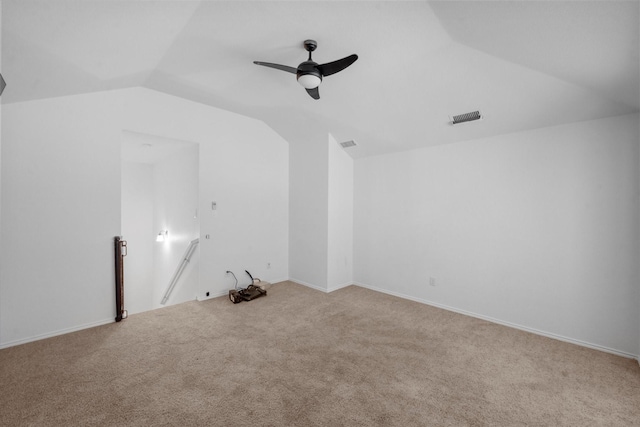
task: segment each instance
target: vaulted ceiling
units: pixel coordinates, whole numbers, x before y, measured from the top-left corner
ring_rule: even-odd
[[[262,120],[291,142],[315,139],[330,132],[339,141],[355,139],[359,145],[348,150],[355,158],[640,111],[640,10],[638,1],[267,1],[157,0],[2,0],[2,73],[8,85],[0,101],[9,103],[113,89],[142,86]],[[360,59],[344,71],[326,78],[320,86],[321,100],[313,100],[295,80],[294,75],[252,64],[256,60],[296,66],[308,56],[302,44],[305,39],[314,39],[319,43],[313,59],[321,64],[356,53]],[[484,119],[451,127],[449,116],[480,109]]]

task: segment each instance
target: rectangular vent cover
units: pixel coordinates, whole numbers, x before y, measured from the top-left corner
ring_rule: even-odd
[[[340,144],[343,148],[347,148],[356,146],[357,145],[355,141],[353,140],[349,140],[351,141],[341,142]]]
[[[480,111],[474,111],[472,112],[471,112],[454,116],[451,116],[451,124],[454,125],[460,123],[462,123],[481,119],[482,117]]]

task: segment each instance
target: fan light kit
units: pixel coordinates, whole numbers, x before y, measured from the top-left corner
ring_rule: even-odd
[[[331,75],[343,70],[352,64],[359,58],[354,54],[330,63],[318,64],[312,60],[312,53],[317,47],[317,42],[314,40],[305,40],[304,47],[309,53],[308,60],[299,64],[297,68],[278,64],[256,61],[254,61],[254,64],[265,66],[294,74],[296,74],[298,83],[303,86],[311,97],[317,100],[320,98],[318,88],[324,77]]]

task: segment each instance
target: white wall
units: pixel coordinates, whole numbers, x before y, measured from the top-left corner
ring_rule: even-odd
[[[154,226],[154,182],[153,165],[144,163],[123,161],[121,173],[122,205],[121,229],[123,238],[127,241],[127,256],[124,261],[125,294],[124,298],[125,308],[129,314],[133,314],[153,309],[153,299],[154,251],[155,239],[158,232]]]
[[[132,314],[162,307],[161,302],[173,275],[181,261],[190,242],[200,236],[197,215],[199,191],[199,172],[198,145],[184,142],[183,147],[152,163],[122,161],[122,234],[127,242],[128,254],[125,260],[125,308]],[[199,251],[196,249],[165,304],[169,305],[195,299],[199,291]],[[163,242],[155,242],[159,230],[169,230],[168,238]],[[153,141],[153,136],[148,136],[144,141]]]
[[[120,130],[114,126],[114,116],[121,102],[108,93],[101,93],[3,105],[2,114],[2,202],[0,292],[1,316],[0,345],[18,343],[107,321],[115,318],[115,297],[113,249],[113,237],[120,234]]]
[[[363,285],[617,352],[632,355],[638,352],[639,251],[638,244],[639,137],[638,114],[566,125],[358,160],[355,164],[354,250],[355,254],[354,280]],[[434,277],[436,286],[429,286],[429,277]]]
[[[297,141],[291,144],[290,151],[290,244],[290,276],[291,280],[322,290],[327,290],[328,223],[327,218],[328,183],[328,155],[326,133],[322,138],[312,139],[308,141]],[[322,135],[319,133],[310,131],[310,135]]]
[[[288,278],[288,144],[262,122],[142,88],[123,90],[9,104],[3,106],[1,190],[2,203],[0,287],[0,348],[110,321],[116,316],[113,265],[113,236],[121,235],[120,140],[123,130],[200,143],[199,193],[201,232],[212,237],[200,246],[201,264],[199,298],[205,293],[222,294],[234,283],[224,272],[228,269],[246,268],[265,280],[277,281]],[[212,199],[219,201],[219,211],[204,211]]]
[[[130,131],[199,143],[200,148],[199,181],[200,261],[200,287],[197,298],[204,299],[207,291],[212,296],[224,295],[234,284],[233,278],[224,272],[231,270],[240,278],[246,268],[256,277],[273,282],[289,278],[288,250],[289,186],[289,144],[262,122],[179,98],[140,88],[130,90],[131,99],[136,101],[128,111],[125,128]],[[213,201],[218,205],[215,211],[210,208]]]
[[[332,135],[313,128],[309,133],[311,139],[307,141],[296,141],[290,145],[290,278],[294,281],[322,291],[327,292],[352,284],[353,260],[353,159],[341,148]],[[315,139],[324,134],[324,141]]]
[[[1,170],[2,136],[2,104],[0,101],[0,189],[2,185],[1,180],[2,175]],[[2,43],[2,39],[1,35],[2,33],[1,29],[2,17],[2,4],[0,1],[0,73],[2,70],[2,60],[1,62],[2,54],[2,48],[1,50]],[[0,304],[0,330],[2,330],[2,304]],[[0,270],[3,262],[2,257],[0,250]],[[0,199],[0,224],[2,219],[1,216],[1,196]],[[0,302],[2,299],[2,290],[0,286]]]
[[[353,278],[353,160],[332,136],[328,135],[328,211],[327,290],[331,291],[352,284]]]
[[[129,109],[125,129],[135,132],[195,142],[200,145],[200,173],[199,216],[201,232],[200,251],[200,289],[197,297],[204,300],[207,291],[211,296],[224,295],[235,281],[224,272],[231,269],[237,275],[247,269],[257,277],[273,282],[288,279],[288,158],[288,143],[262,122],[179,98],[140,88],[130,90],[131,98],[145,107]],[[213,211],[210,206],[214,200],[217,204],[217,210]]]
[[[0,101],[0,190],[2,187],[1,177],[2,175],[1,167],[2,161],[1,162],[2,145],[2,104]],[[2,2],[0,2],[0,73],[2,70],[2,60],[1,62],[2,54],[2,48],[1,50],[2,43],[2,39],[1,35],[2,33],[1,29],[2,17]],[[2,330],[2,304],[0,304],[0,330]],[[0,268],[1,270],[3,261],[1,251],[0,252]],[[1,214],[2,210],[1,205],[1,196],[0,199],[0,225],[2,221]],[[2,289],[0,285],[0,302],[2,299]]]
[[[288,250],[289,174],[289,144],[262,122],[147,89],[137,88],[127,92],[132,101],[126,115],[125,130],[198,143],[200,148],[199,172],[200,280],[199,299],[204,299],[208,291],[211,297],[225,294],[234,284],[232,277],[224,272],[231,270],[239,276],[246,268],[255,276],[274,283],[289,278]],[[218,209],[213,211],[210,204],[215,201]]]
[[[166,290],[191,241],[199,237],[199,223],[196,213],[199,203],[199,166],[198,145],[192,144],[153,164],[154,194],[153,224],[155,236],[161,230],[168,230],[168,238],[163,242],[152,241],[154,250],[153,287],[150,297],[152,301],[151,308],[159,308]],[[199,251],[197,247],[191,258],[169,296],[165,305],[169,305],[196,299],[199,292]]]

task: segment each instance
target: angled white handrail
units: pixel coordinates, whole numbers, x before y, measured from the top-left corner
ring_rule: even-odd
[[[191,241],[183,257],[181,262],[177,268],[162,299],[161,304],[164,305],[168,299],[179,278],[186,266],[189,262],[192,255],[195,249],[199,242],[199,237]]]

